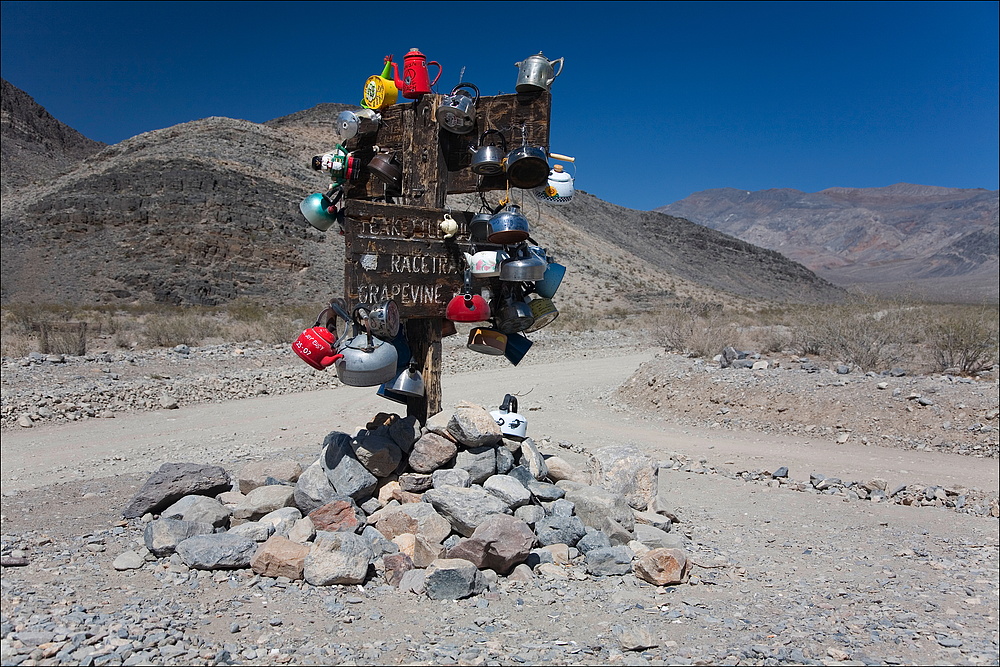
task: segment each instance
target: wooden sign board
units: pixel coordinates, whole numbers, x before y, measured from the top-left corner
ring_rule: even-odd
[[[420,101],[393,105],[381,111],[382,120],[376,132],[371,133],[374,123],[366,120],[361,125],[362,134],[347,142],[347,149],[371,155],[376,145],[384,152],[396,153],[403,162],[404,177],[419,167],[418,162],[426,162],[429,157],[420,153],[428,148],[427,138],[436,142],[447,173],[447,194],[471,193],[480,190],[504,190],[507,186],[503,175],[480,177],[469,169],[472,156],[469,145],[478,146],[481,135],[488,129],[497,129],[503,134],[509,151],[524,143],[549,151],[549,125],[551,110],[551,96],[547,91],[533,94],[511,94],[481,97],[477,106],[477,121],[473,131],[464,135],[456,135],[437,126],[435,116],[443,95],[425,95]],[[347,194],[349,199],[368,199],[386,196],[384,184],[365,172],[359,181],[353,183]],[[421,183],[418,178],[405,188],[398,200],[411,204],[429,206],[434,204],[423,195],[437,184]],[[414,130],[421,124],[430,125],[419,142],[412,146],[407,144]]]
[[[440,228],[444,210],[351,200],[347,203],[345,282],[347,297],[350,302],[372,303],[392,299],[398,304],[402,318],[443,318],[448,301],[462,288],[465,265],[463,252],[469,248],[469,222],[474,214],[467,212],[450,212],[459,226],[459,233],[447,240]]]

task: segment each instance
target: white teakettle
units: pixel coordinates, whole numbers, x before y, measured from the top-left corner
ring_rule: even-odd
[[[504,437],[517,441],[521,441],[526,438],[527,420],[518,412],[517,399],[510,394],[506,394],[504,400],[499,409],[491,412],[491,416],[499,426]]]
[[[505,251],[489,250],[483,250],[474,254],[464,253],[467,262],[474,277],[479,278],[495,277],[500,275],[501,263],[510,256]]]
[[[546,184],[537,188],[534,192],[536,197],[543,202],[559,205],[569,203],[573,198],[575,190],[574,185],[574,179],[570,174],[566,172],[561,164],[556,164],[550,172]]]

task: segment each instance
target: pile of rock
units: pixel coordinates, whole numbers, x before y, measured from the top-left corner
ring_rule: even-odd
[[[589,471],[581,471],[557,456],[543,456],[533,439],[506,439],[489,413],[481,406],[462,403],[450,414],[438,414],[422,427],[415,418],[381,414],[353,436],[335,431],[325,438],[319,458],[304,470],[295,461],[257,462],[242,469],[234,482],[222,467],[167,463],[151,477],[123,511],[125,518],[143,518],[146,553],[128,552],[117,559],[114,567],[127,570],[161,558],[201,570],[248,568],[263,576],[302,580],[314,586],[362,584],[375,576],[394,586],[436,599],[458,599],[486,591],[501,575],[525,581],[536,576],[564,579],[581,568],[590,576],[633,574],[657,586],[685,582],[689,565],[682,537],[671,531],[672,518],[658,495],[657,462],[630,446],[611,446],[595,451]]]

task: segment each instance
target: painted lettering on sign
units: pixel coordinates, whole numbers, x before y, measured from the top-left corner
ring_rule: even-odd
[[[368,237],[377,238],[439,240],[444,239],[444,233],[440,228],[440,220],[435,220],[424,218],[384,218],[374,217],[369,220],[359,220],[358,238],[364,238]],[[459,220],[459,235],[467,235],[467,228],[463,221]]]
[[[402,308],[417,306],[446,305],[447,299],[451,297],[451,293],[445,291],[445,285],[417,285],[396,282],[391,284],[358,284],[358,294],[361,302],[374,303],[392,299]]]

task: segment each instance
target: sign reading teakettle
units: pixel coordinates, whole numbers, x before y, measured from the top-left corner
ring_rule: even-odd
[[[446,213],[436,209],[351,200],[347,203],[345,284],[347,299],[369,304],[393,299],[399,306],[399,315],[404,318],[443,316],[449,302],[462,287],[466,261],[463,251],[469,247],[468,227],[473,213],[457,212]]]

